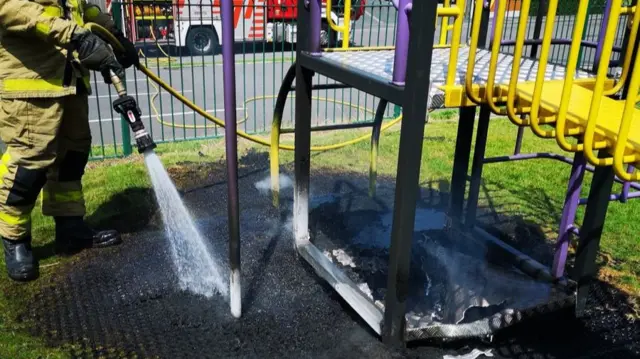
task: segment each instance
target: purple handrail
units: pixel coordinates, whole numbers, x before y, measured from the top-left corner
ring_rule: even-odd
[[[392,83],[399,86],[403,86],[406,78],[406,70],[409,46],[409,38],[410,34],[408,13],[412,5],[412,0],[398,0],[398,7],[399,9],[397,17],[397,23],[396,42],[394,58],[394,63]]]

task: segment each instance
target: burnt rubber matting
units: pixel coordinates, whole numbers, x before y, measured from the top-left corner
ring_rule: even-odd
[[[42,337],[51,345],[65,345],[73,357],[86,358],[387,358],[395,357],[442,358],[444,354],[466,354],[474,348],[493,348],[494,358],[637,358],[640,348],[638,326],[624,318],[629,311],[619,293],[603,284],[597,284],[586,319],[574,320],[568,310],[539,317],[499,332],[491,341],[470,341],[442,344],[432,343],[413,343],[409,349],[396,351],[386,348],[351,309],[294,253],[290,231],[291,188],[283,189],[281,210],[272,209],[270,196],[256,189],[255,183],[266,178],[264,171],[240,175],[243,294],[243,317],[236,321],[229,313],[228,304],[221,298],[207,299],[179,291],[168,255],[168,245],[161,231],[152,230],[127,236],[125,243],[119,247],[90,252],[71,268],[62,268],[29,304],[21,316],[34,334]],[[213,249],[226,259],[226,185],[219,184],[185,194],[185,200],[199,219],[199,226]],[[366,191],[368,179],[360,174],[335,174],[324,170],[313,173],[311,195],[321,201],[326,197],[356,198]],[[314,210],[311,222],[329,220],[337,233],[356,234],[344,231],[355,217],[322,217],[331,212]],[[446,196],[425,189],[422,201],[436,204],[446,200]],[[380,179],[380,193],[390,193],[393,182]],[[382,222],[379,230],[387,234],[390,223]],[[457,318],[455,311],[450,316]]]
[[[409,289],[407,301],[407,340],[439,338],[446,339],[485,336],[519,321],[530,312],[536,313],[553,310],[571,305],[573,290],[543,280],[537,280],[510,264],[515,261],[485,241],[453,226],[443,209],[434,208],[432,203],[420,202],[417,206],[412,244]],[[311,238],[315,245],[360,288],[360,290],[383,311],[388,271],[389,250],[393,212],[393,187],[380,187],[377,191],[378,196],[373,199],[361,191],[355,191],[348,183],[336,182],[334,194],[315,197],[311,202]]]

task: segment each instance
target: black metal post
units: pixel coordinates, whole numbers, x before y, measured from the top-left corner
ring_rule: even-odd
[[[541,32],[542,28],[542,18],[546,16],[547,10],[547,0],[539,0],[539,5],[534,26],[534,30],[533,39],[540,39]],[[529,57],[533,59],[537,58],[538,48],[538,44],[532,44],[531,49]],[[528,16],[528,14],[521,14],[521,16]]]
[[[490,15],[491,11],[489,6],[485,6],[483,9],[482,14],[480,26],[480,30],[478,42],[478,48],[483,48],[487,49],[487,41],[489,29],[489,25]],[[470,29],[471,32],[471,26]]]
[[[514,155],[516,155],[520,154],[521,150],[524,133],[525,127],[523,126],[518,126],[517,133],[516,141],[514,149]]]
[[[490,119],[491,111],[489,107],[485,105],[482,105],[480,111],[474,154],[471,173],[471,179],[465,221],[465,226],[470,228],[475,225],[477,209],[481,184],[483,167]]]
[[[372,128],[370,160],[369,179],[369,196],[374,197],[376,193],[377,171],[377,159],[379,151],[379,142],[384,115],[388,104],[388,100],[381,99],[378,105],[375,115]]]
[[[460,108],[458,128],[451,184],[450,216],[458,220],[462,219],[466,186],[469,167],[469,162],[474,129],[475,115],[477,106]]]
[[[425,116],[430,85],[430,74],[436,21],[437,1],[414,1],[410,19],[410,31],[409,54],[407,62],[407,76],[403,99],[403,119],[401,128],[391,240],[387,292],[385,298],[384,324],[382,333],[384,342],[393,346],[404,346],[406,301],[408,294],[409,268],[412,238],[414,229],[415,209],[419,187],[419,181],[425,124]]]
[[[586,208],[583,223],[580,229],[579,239],[575,262],[572,277],[578,284],[575,312],[577,316],[581,316],[584,311],[591,286],[597,274],[596,259],[599,251],[599,247],[609,203],[609,199],[614,181],[615,172],[612,166],[602,166],[596,168],[594,173]],[[599,158],[609,157],[609,153],[604,150],[599,153]]]
[[[309,241],[308,225],[309,209],[309,187],[310,165],[311,118],[312,102],[312,82],[313,72],[301,66],[300,62],[296,62],[295,79],[296,83],[295,100],[296,109],[295,114],[295,161],[294,214],[294,228],[295,248]],[[298,13],[299,21],[297,51],[298,59],[302,52],[311,50],[309,45],[311,33],[310,24],[311,20],[310,7],[318,5],[313,1],[298,1]]]

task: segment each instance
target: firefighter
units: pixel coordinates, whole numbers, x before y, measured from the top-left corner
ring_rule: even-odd
[[[111,246],[122,242],[119,233],[113,230],[95,231],[84,222],[85,208],[81,182],[92,142],[88,118],[88,97],[91,92],[89,70],[100,72],[107,83],[110,83],[110,70],[122,78],[125,69],[139,62],[135,47],[116,29],[110,16],[84,0],[0,0],[0,137],[7,147],[0,161],[0,228],[7,272],[11,279],[21,281],[33,280],[39,276],[38,260],[31,251],[31,213],[40,195],[44,215],[53,217],[55,221],[55,252],[59,255],[69,255],[86,248]],[[125,47],[125,52],[115,54],[105,41],[83,28],[85,22],[94,22],[112,31]]]

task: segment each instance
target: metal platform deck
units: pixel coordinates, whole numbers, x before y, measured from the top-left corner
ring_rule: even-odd
[[[394,62],[394,50],[356,51],[324,52],[321,57],[305,56],[303,65],[317,72],[340,80],[346,80],[348,84],[368,92],[377,89],[377,95],[397,104],[401,99],[402,87],[391,84]],[[442,108],[444,104],[444,91],[439,87],[445,84],[449,63],[451,48],[437,48],[433,49],[430,79],[432,84],[430,96],[430,107],[434,109]],[[491,52],[483,49],[477,51],[474,78],[474,84],[483,84],[487,82]],[[496,78],[496,84],[508,84],[511,74],[514,57],[507,54],[500,54]],[[530,59],[523,59],[520,67],[519,82],[529,82],[535,80],[539,65],[538,61]],[[469,54],[469,47],[460,47],[457,66],[456,85],[464,85]],[[545,80],[560,80],[565,78],[565,67],[553,64],[547,64]],[[589,78],[595,75],[582,71],[578,71],[575,75],[579,78]]]

